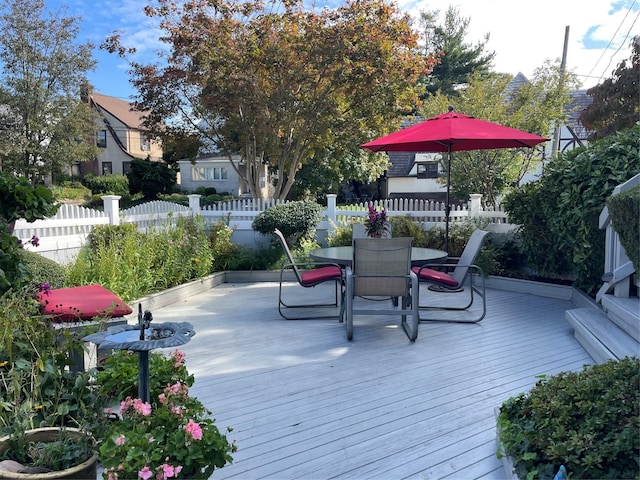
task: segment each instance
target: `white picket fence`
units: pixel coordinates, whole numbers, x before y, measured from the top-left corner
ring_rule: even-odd
[[[39,238],[39,247],[28,245],[26,247],[60,263],[68,263],[74,259],[94,226],[112,224],[135,223],[140,231],[169,228],[176,219],[183,216],[200,216],[208,226],[218,221],[227,222],[234,230],[232,240],[237,243],[254,247],[269,240],[252,230],[251,225],[255,217],[264,210],[283,201],[274,199],[248,199],[223,202],[200,208],[200,195],[189,195],[189,207],[165,201],[154,201],[120,211],[119,206],[119,196],[107,195],[102,197],[104,204],[104,211],[69,205],[62,205],[54,217],[29,223],[20,219],[15,224],[13,234],[24,242],[35,236]],[[445,220],[444,203],[421,200],[401,199],[391,199],[373,202],[377,208],[384,208],[390,216],[408,216],[417,222],[422,222],[425,231],[435,225],[443,225]],[[329,194],[324,219],[316,230],[319,242],[325,241],[329,232],[339,226],[355,221],[363,221],[367,214],[367,205],[362,203],[338,207],[335,194]],[[468,218],[486,218],[492,231],[501,232],[513,229],[503,209],[483,209],[481,205],[481,195],[472,195],[467,204],[451,207],[450,222],[458,222]]]

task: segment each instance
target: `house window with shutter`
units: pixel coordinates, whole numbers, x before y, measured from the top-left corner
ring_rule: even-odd
[[[436,162],[427,162],[423,163],[417,163],[417,178],[439,178],[439,164]]]

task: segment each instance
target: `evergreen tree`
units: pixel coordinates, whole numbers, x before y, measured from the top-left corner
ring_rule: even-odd
[[[424,78],[424,91],[423,98],[433,95],[439,91],[445,96],[455,96],[459,86],[468,83],[469,77],[473,74],[485,75],[489,73],[496,52],[485,52],[486,44],[489,39],[489,33],[486,33],[483,40],[474,45],[464,41],[467,35],[470,18],[461,16],[457,8],[450,6],[446,12],[443,24],[438,24],[439,10],[421,12],[421,26],[424,31],[426,41],[425,50],[427,55],[440,55],[440,62],[434,65],[432,72]]]

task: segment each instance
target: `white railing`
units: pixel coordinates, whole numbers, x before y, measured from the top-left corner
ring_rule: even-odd
[[[640,282],[636,274],[634,279],[635,269],[633,265],[620,242],[618,234],[613,228],[611,224],[608,208],[606,206],[602,211],[599,218],[599,228],[605,230],[605,252],[604,283],[596,295],[596,301],[599,303],[604,295],[613,291],[614,296],[619,297],[629,297],[630,293],[631,282],[633,281],[636,286],[640,287]],[[640,174],[621,184],[614,188],[612,196],[619,194],[640,184]]]
[[[200,216],[207,225],[220,221],[228,222],[234,230],[232,240],[243,245],[254,246],[269,240],[252,230],[251,225],[255,217],[265,209],[286,201],[271,199],[250,199],[221,202],[211,206],[200,208],[200,195],[189,195],[189,207],[165,201],[156,201],[119,211],[119,196],[107,195],[102,197],[104,204],[104,212],[83,207],[63,205],[54,217],[29,223],[23,220],[16,221],[13,234],[24,242],[37,235],[40,246],[34,247],[27,244],[26,247],[60,263],[67,263],[73,259],[95,225],[130,223],[136,224],[139,230],[167,228],[178,218],[184,216]],[[445,223],[444,203],[420,200],[392,199],[373,202],[377,207],[386,209],[389,216],[410,216],[414,221],[422,222],[425,230]],[[505,232],[515,227],[508,223],[507,214],[501,209],[483,209],[481,205],[481,195],[471,195],[468,204],[451,208],[450,222],[458,222],[468,218],[486,218],[490,224],[489,229],[498,232]],[[323,241],[329,232],[340,226],[367,216],[367,203],[338,206],[336,194],[329,194],[327,198],[327,208],[324,213],[326,218],[318,227],[318,240]]]

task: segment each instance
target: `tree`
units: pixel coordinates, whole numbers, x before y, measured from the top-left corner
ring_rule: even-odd
[[[450,5],[446,12],[443,24],[438,24],[439,10],[421,12],[420,24],[425,34],[425,51],[427,55],[436,55],[440,57],[438,63],[434,65],[432,72],[423,79],[423,98],[435,94],[439,91],[445,96],[456,97],[458,87],[467,84],[472,74],[485,76],[489,73],[496,52],[485,52],[486,45],[489,39],[489,33],[486,33],[483,40],[473,45],[464,41],[467,34],[470,18],[461,16],[457,8]]]
[[[79,44],[75,42],[79,29],[77,17],[65,17],[63,9],[53,13],[45,9],[44,0],[4,0],[0,17],[0,28],[3,33],[0,39],[0,60],[2,67],[0,82],[0,160],[2,168],[24,176],[34,183],[40,181],[46,176],[60,172],[75,161],[84,161],[94,159],[98,152],[95,143],[96,126],[94,113],[80,98],[81,87],[86,83],[86,73],[95,66],[91,51],[91,44]]]
[[[333,152],[350,151],[369,138],[397,127],[401,112],[412,109],[417,99],[416,79],[429,71],[432,60],[419,54],[416,33],[411,30],[408,15],[401,15],[398,8],[381,0],[348,0],[345,6],[317,11],[304,9],[303,1],[270,2],[230,0],[216,2],[214,8],[209,0],[195,0],[186,3],[160,0],[158,8],[146,7],[147,16],[159,18],[170,50],[164,66],[132,63],[132,82],[138,92],[136,107],[152,111],[148,124],[153,127],[166,119],[174,119],[187,130],[199,132],[205,142],[213,143],[247,184],[254,198],[260,196],[260,178],[257,174],[266,163],[277,175],[274,187],[277,198],[286,197],[302,164],[326,154],[330,146]],[[110,51],[126,56],[133,51],[122,46],[117,34],[103,45]],[[240,152],[243,164],[236,163],[231,155]]]
[[[453,98],[438,93],[425,101],[422,112],[425,117],[430,117],[447,111],[448,105],[453,105],[456,111],[482,119],[543,136],[548,136],[556,123],[565,121],[567,113],[564,106],[568,103],[570,90],[578,83],[573,75],[565,74],[564,82],[560,82],[560,66],[547,63],[537,69],[529,82],[515,91],[509,88],[512,76],[504,74],[494,74],[485,78],[479,74],[472,75],[467,86],[459,90],[458,94]],[[466,198],[473,193],[482,193],[485,204],[495,205],[499,196],[512,185],[517,185],[526,173],[536,167],[542,159],[541,150],[537,149],[508,149],[455,152],[451,170],[451,190],[454,197]]]
[[[131,163],[131,169],[127,176],[129,180],[129,187],[131,194],[141,193],[145,199],[156,199],[159,194],[163,194],[170,193],[176,182],[176,172],[164,163],[151,161],[150,159],[144,159],[134,158]]]
[[[593,140],[606,137],[622,129],[632,127],[640,118],[640,36],[636,36],[632,41],[632,54],[628,61],[624,60],[619,64],[613,72],[613,77],[587,90],[587,94],[592,97],[593,101],[580,115],[579,120],[585,127],[594,131],[589,140]]]

